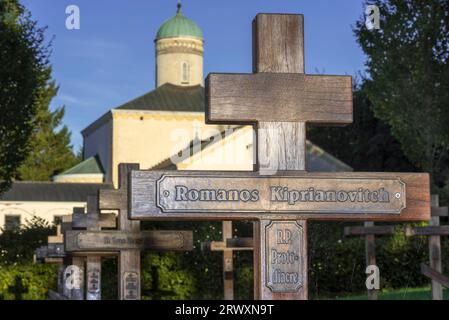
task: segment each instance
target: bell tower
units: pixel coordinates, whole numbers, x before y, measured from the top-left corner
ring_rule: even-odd
[[[162,24],[157,33],[155,41],[156,53],[156,87],[169,83],[180,86],[192,86],[199,85],[203,86],[203,60],[204,44],[202,32],[196,23],[182,15],[181,8],[181,3],[178,3],[176,15]]]

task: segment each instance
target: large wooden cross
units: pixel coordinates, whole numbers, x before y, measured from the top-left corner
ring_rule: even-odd
[[[442,271],[441,240],[441,236],[449,236],[449,225],[440,226],[440,217],[448,217],[448,207],[439,207],[439,195],[431,195],[431,218],[429,221],[429,226],[421,227],[406,227],[406,236],[428,236],[430,266],[421,263],[421,273],[430,278],[431,279],[432,299],[435,300],[443,300],[443,286],[449,289],[449,277],[443,276]]]
[[[304,75],[304,40],[302,15],[272,14],[258,14],[253,23],[253,74],[210,74],[206,80],[206,122],[225,124],[233,123],[252,124],[258,128],[256,172],[214,172],[132,171],[130,175],[129,206],[131,220],[254,220],[254,290],[256,299],[308,299],[307,269],[307,219],[332,220],[426,220],[430,215],[428,174],[412,173],[310,173],[305,171],[306,147],[306,122],[324,125],[343,125],[352,122],[352,81],[350,76]]]

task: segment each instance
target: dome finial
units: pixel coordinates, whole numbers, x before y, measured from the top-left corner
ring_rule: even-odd
[[[181,6],[182,8],[181,0],[178,0],[177,7],[177,14],[181,14]]]

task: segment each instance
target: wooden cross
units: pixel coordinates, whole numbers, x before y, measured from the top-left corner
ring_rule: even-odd
[[[442,285],[449,289],[449,278],[442,275],[441,239],[441,236],[449,236],[449,226],[440,226],[440,217],[444,216],[448,216],[448,207],[439,207],[439,199],[438,195],[431,195],[431,217],[429,221],[429,226],[425,227],[414,227],[416,228],[406,227],[406,236],[429,236],[428,240],[429,244],[429,253],[430,267],[424,264],[421,264],[421,272],[423,274],[431,279],[432,297],[433,300],[443,300],[443,290]]]
[[[344,227],[344,236],[365,236],[365,248],[366,266],[376,265],[375,242],[375,236],[388,235],[394,235],[394,226],[375,226],[373,222],[368,221],[364,223],[364,226],[360,226]],[[378,300],[378,290],[374,289],[368,289],[367,291],[369,300]]]
[[[75,289],[70,289],[66,287],[67,278],[73,275],[70,273],[66,272],[67,267],[71,265],[75,265],[80,268],[81,271],[84,272],[84,261],[79,258],[74,258],[74,259],[66,254],[64,248],[64,232],[69,229],[71,229],[72,215],[68,216],[63,216],[63,222],[59,225],[57,225],[57,233],[53,236],[48,236],[48,242],[47,246],[42,246],[37,249],[34,258],[35,263],[54,263],[58,264],[58,291],[49,290],[49,300],[68,300],[72,299],[81,300],[83,299],[83,288]],[[74,208],[74,214],[79,208]]]
[[[350,76],[304,75],[304,52],[303,15],[258,14],[253,24],[253,74],[210,74],[206,80],[206,123],[235,124],[254,124],[258,128],[256,172],[181,171],[131,171],[130,178],[129,202],[130,218],[137,220],[254,220],[254,295],[256,299],[308,299],[307,263],[307,220],[388,220],[392,221],[425,220],[430,216],[428,174],[414,173],[310,173],[305,171],[306,147],[306,123],[341,125],[352,122],[352,81]]]
[[[222,241],[214,241],[202,243],[203,247],[212,251],[223,251],[223,276],[224,298],[226,300],[234,300],[234,296],[233,255],[233,251],[244,251],[253,250],[253,238],[233,238],[232,233],[232,221],[222,221]]]
[[[86,232],[99,232],[104,228],[116,228],[116,218],[114,214],[100,214],[98,207],[98,196],[88,196],[87,201],[86,214],[83,207],[75,211],[72,218],[72,229],[83,229],[88,231]],[[81,254],[81,256],[85,257],[86,273],[85,278],[86,300],[101,300],[101,262],[102,256],[109,255],[98,251]],[[80,256],[79,252],[75,252],[69,249],[67,244],[73,245],[70,240],[73,234],[77,234],[77,231],[71,230],[67,230],[65,234],[65,251],[75,256]]]
[[[139,300],[141,296],[140,273],[140,251],[145,249],[158,250],[184,251],[193,249],[193,231],[140,231],[140,222],[128,220],[127,206],[128,174],[132,169],[139,169],[139,166],[135,164],[119,164],[119,190],[100,190],[99,195],[99,210],[119,210],[118,221],[118,230],[104,231],[99,232],[87,231],[72,232],[68,234],[66,242],[66,250],[71,252],[101,251],[118,253],[119,257],[119,292],[121,300]]]
[[[34,257],[34,263],[51,263],[62,264],[63,260],[65,256],[63,241],[63,234],[61,230],[61,225],[57,225],[57,234],[54,236],[47,236],[47,246],[42,246],[36,249]]]

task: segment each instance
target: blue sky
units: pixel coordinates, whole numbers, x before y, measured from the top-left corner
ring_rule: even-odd
[[[80,131],[110,109],[154,89],[155,83],[154,38],[159,26],[166,20],[174,15],[176,10],[176,0],[21,0],[41,26],[48,26],[47,34],[49,38],[54,36],[52,58],[53,76],[60,87],[59,95],[53,100],[51,108],[66,105],[66,115],[64,122],[72,132],[72,141],[76,151],[83,145]],[[183,14],[196,22],[202,30],[205,38],[205,76],[211,72],[251,72],[251,22],[257,13],[303,13],[305,18],[305,51],[306,73],[317,73],[354,75],[363,70],[364,56],[353,35],[351,26],[364,14],[363,0],[183,0]],[[76,5],[80,8],[81,20],[81,30],[69,30],[65,28],[66,7],[70,5]]]

